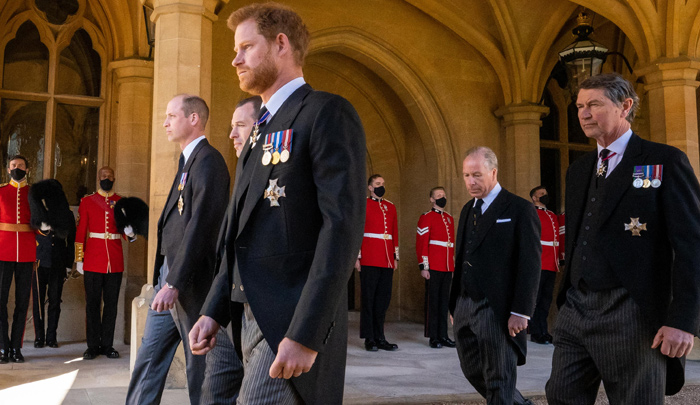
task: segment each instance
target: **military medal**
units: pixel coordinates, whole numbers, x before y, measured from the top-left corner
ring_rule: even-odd
[[[637,188],[641,188],[643,185],[644,170],[644,166],[636,166],[634,167],[633,178],[634,178],[633,183],[633,187]]]
[[[279,153],[281,143],[281,139],[282,131],[280,131],[273,134],[274,145],[273,149],[272,158],[272,164],[275,165],[279,163],[280,161],[280,151]]]
[[[607,161],[617,154],[616,152],[611,152],[606,158],[602,159],[600,159],[600,161],[596,175],[598,177],[605,177],[607,173],[608,166]]]
[[[628,224],[624,224],[625,230],[626,231],[630,231],[632,232],[632,236],[641,236],[641,232],[642,230],[646,231],[647,230],[646,223],[641,223],[639,222],[639,218],[630,218],[631,222]]]
[[[259,120],[255,122],[253,134],[250,137],[251,149],[255,147],[260,135],[259,130],[260,125],[266,122],[270,116],[270,112],[269,111],[265,111],[265,113],[261,116]]]
[[[268,188],[265,190],[263,198],[270,200],[270,207],[280,206],[279,202],[279,198],[286,197],[285,192],[285,186],[279,187],[277,184],[278,179],[270,179]]]
[[[184,207],[184,201],[182,195],[180,195],[178,201],[177,205],[178,209],[179,215],[182,215]]]
[[[662,179],[663,165],[653,165],[652,168],[653,173],[651,183],[652,188],[656,188],[660,187]]]
[[[280,161],[283,163],[287,162],[289,159],[291,151],[291,144],[293,132],[292,128],[284,131],[283,130],[282,149],[283,149],[280,155]]]

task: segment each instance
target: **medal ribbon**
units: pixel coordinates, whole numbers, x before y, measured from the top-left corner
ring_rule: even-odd
[[[643,178],[644,174],[644,166],[635,166],[634,169],[633,177],[636,178]]]
[[[270,116],[271,115],[269,110],[268,109],[258,121],[256,121],[254,125],[257,127],[263,123],[267,121]]]
[[[272,144],[272,139],[271,139],[274,134],[272,133],[270,133],[265,135],[263,146],[265,147]]]
[[[283,148],[287,150],[291,153],[292,145],[292,139],[293,129],[289,129],[285,131],[284,130],[283,147]]]
[[[658,179],[660,182],[662,179],[663,165],[654,165],[653,167],[654,173],[653,177],[654,179]]]
[[[653,166],[649,165],[648,165],[644,167],[644,173],[645,179],[651,179],[652,169]]]
[[[282,140],[282,136],[283,132],[281,131],[279,131],[274,134],[274,151],[279,153],[281,150],[280,148]]]

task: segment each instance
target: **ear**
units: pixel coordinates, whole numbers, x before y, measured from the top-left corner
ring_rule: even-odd
[[[629,114],[633,105],[633,101],[632,98],[626,98],[622,103],[622,112],[621,114],[623,118],[627,117]]]
[[[288,37],[283,33],[279,33],[275,39],[275,45],[277,49],[278,55],[282,56],[286,54],[291,53],[291,46]]]
[[[200,121],[200,118],[197,113],[192,113],[190,116],[190,121],[191,125],[196,126],[197,126]]]

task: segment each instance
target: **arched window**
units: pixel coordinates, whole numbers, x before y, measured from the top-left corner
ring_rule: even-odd
[[[80,198],[87,193],[95,191],[101,108],[103,104],[102,91],[103,70],[101,56],[94,50],[90,35],[83,28],[75,30],[68,44],[58,45],[42,40],[39,29],[32,20],[26,20],[17,30],[10,41],[0,41],[7,44],[2,51],[2,85],[0,89],[0,154],[2,166],[6,167],[8,157],[18,153],[27,157],[30,165],[29,182],[33,183],[46,178],[56,178],[61,182],[71,205],[77,205]],[[75,2],[68,0],[57,2],[37,2],[37,7],[48,7],[44,17],[53,19],[54,25],[76,11]],[[8,180],[7,173],[3,170],[3,180]]]

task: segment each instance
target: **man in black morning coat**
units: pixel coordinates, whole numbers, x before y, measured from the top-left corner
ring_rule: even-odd
[[[203,134],[210,111],[204,100],[197,96],[182,94],[174,97],[167,105],[164,127],[169,141],[178,143],[182,151],[177,172],[158,223],[158,239],[153,279],[155,294],[148,312],[142,343],[138,351],[126,398],[126,404],[151,404],[160,403],[168,371],[178,345],[182,342],[184,346],[190,404],[224,403],[233,401],[241,381],[242,367],[240,363],[231,362],[229,358],[237,360],[234,348],[230,345],[221,345],[207,357],[191,355],[188,333],[196,320],[214,276],[217,232],[227,206],[230,177],[222,155],[207,140]],[[220,339],[226,339],[223,332]]]
[[[308,44],[308,32],[297,14],[287,7],[272,3],[250,5],[234,12],[229,19],[229,27],[235,31],[236,68],[242,90],[261,95],[263,103],[257,129],[243,150],[237,166],[235,185],[220,243],[221,266],[202,310],[203,315],[189,334],[194,353],[206,353],[216,342],[211,340],[219,327],[232,322],[235,334],[240,334],[244,361],[244,378],[239,399],[241,403],[281,403],[342,404],[347,342],[347,285],[361,242],[365,211],[364,184],[366,151],[364,133],[358,116],[352,106],[340,96],[314,90],[304,82],[301,66]]]
[[[597,149],[574,162],[568,170],[566,182],[567,235],[566,242],[567,267],[558,300],[560,310],[553,335],[555,347],[551,377],[546,385],[549,404],[594,404],[601,380],[611,404],[663,404],[665,395],[677,392],[684,383],[684,356],[690,352],[700,321],[700,186],[686,155],[675,147],[646,141],[633,134],[629,126],[640,103],[631,83],[617,75],[608,74],[591,77],[581,84],[577,100],[579,121],[586,135],[597,141]]]
[[[497,180],[498,161],[493,151],[486,147],[474,147],[466,152],[463,164],[463,176],[468,192],[474,198],[465,205],[460,215],[456,246],[455,270],[450,295],[450,311],[454,319],[454,330],[460,364],[464,375],[489,404],[530,404],[516,388],[516,365],[525,364],[527,323],[534,310],[541,267],[540,221],[534,208],[530,202],[511,193],[501,187]]]

